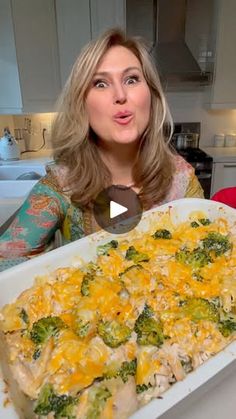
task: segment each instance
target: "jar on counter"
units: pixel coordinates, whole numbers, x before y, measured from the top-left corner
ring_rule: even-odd
[[[217,147],[224,147],[225,143],[225,135],[223,134],[216,134],[214,137],[214,146]]]
[[[225,137],[225,147],[236,147],[236,134],[227,134]]]

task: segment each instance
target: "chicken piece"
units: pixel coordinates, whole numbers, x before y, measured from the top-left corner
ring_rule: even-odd
[[[183,352],[183,351],[178,344],[173,344],[165,343],[161,348],[159,351],[159,356],[164,365],[165,365],[166,360],[171,368],[172,372],[175,377],[177,381],[183,380],[185,377],[185,371],[181,363],[180,355],[181,356],[187,355]]]
[[[36,360],[30,363],[25,361],[19,357],[16,358],[14,362],[10,364],[11,371],[19,386],[22,391],[26,394],[33,399],[38,398],[39,391],[44,379],[47,365],[52,349],[53,344],[51,338],[44,347],[41,352],[40,357]]]
[[[117,378],[111,379],[105,381],[105,385],[112,394],[113,410],[113,414],[112,419],[126,419],[133,413],[138,409],[138,401],[136,391],[136,385],[134,377],[130,377],[126,383],[123,382],[121,378]]]
[[[125,383],[122,382],[122,384],[114,396],[113,405],[114,415],[114,419],[125,419],[127,418],[138,409],[138,403],[136,391],[136,386],[134,377],[130,377],[128,381]]]
[[[157,393],[156,397],[161,394],[169,388],[170,384],[170,379],[171,371],[170,367],[164,366],[165,365],[161,365],[160,370],[159,368],[158,374],[155,374],[155,385],[158,390],[158,395]]]
[[[208,359],[211,357],[211,354],[206,352],[200,352],[198,353],[194,353],[193,356],[192,361],[193,369],[195,369],[202,364]]]
[[[80,397],[78,405],[76,412],[76,419],[83,419],[86,417],[88,405],[88,396],[89,390],[87,389],[85,390],[84,390]]]
[[[39,383],[35,381],[33,375],[28,367],[22,361],[18,360],[14,364],[10,366],[12,373],[19,386],[21,390],[31,398],[36,399],[39,393]]]

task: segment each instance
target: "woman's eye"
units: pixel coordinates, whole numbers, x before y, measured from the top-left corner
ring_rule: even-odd
[[[99,88],[103,88],[107,87],[107,82],[106,82],[102,80],[96,80],[93,82],[93,86]]]
[[[135,75],[131,76],[129,76],[126,80],[126,84],[134,84],[138,82],[139,81],[139,77]]]

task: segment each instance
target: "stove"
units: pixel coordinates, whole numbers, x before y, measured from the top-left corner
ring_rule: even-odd
[[[210,199],[211,186],[212,174],[213,160],[211,156],[210,156],[198,147],[188,147],[181,149],[177,149],[177,152],[188,162],[194,167],[196,175],[203,189],[205,198]],[[200,123],[198,122],[196,123],[181,123],[175,124],[174,129],[174,134],[183,133],[195,133],[199,134],[199,140],[200,138]],[[174,143],[171,144],[174,145]]]

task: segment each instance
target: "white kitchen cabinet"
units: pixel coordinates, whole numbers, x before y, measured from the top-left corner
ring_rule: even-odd
[[[110,27],[125,27],[125,0],[71,0],[67,1],[63,0],[56,0],[56,9],[57,25],[59,52],[60,72],[62,84],[63,86],[70,73],[72,67],[81,50],[91,39],[96,37]]]
[[[212,195],[217,192],[221,189],[229,187],[236,186],[236,161],[232,162],[226,161],[228,162],[221,162],[213,163],[212,183],[211,188],[211,195]]]
[[[216,19],[216,52],[213,84],[207,92],[207,106],[213,109],[236,108],[236,46],[236,26],[235,22],[236,12],[236,0],[217,0],[218,7],[218,11]]]
[[[92,38],[95,38],[107,29],[111,27],[116,27],[125,28],[126,16],[126,0],[90,0],[91,16],[91,32]]]
[[[22,107],[22,103],[20,85],[19,76],[15,46],[14,31],[11,13],[11,6],[9,0],[0,0],[0,113],[14,113],[19,111]]]
[[[60,72],[62,85],[64,85],[69,75],[73,65],[83,46],[88,43],[91,39],[90,10],[90,2],[87,0],[66,0],[56,0],[56,14],[57,22],[58,42],[59,50]]]
[[[45,112],[52,111],[55,102],[61,87],[59,72],[59,68],[58,49],[54,0],[0,0],[1,15],[1,39],[0,60],[3,61],[1,67],[1,84],[4,88],[1,92],[0,113],[9,113],[9,107],[12,113],[31,112]],[[11,57],[11,72],[8,71],[9,63],[6,54]],[[14,94],[8,95],[14,88]]]
[[[13,17],[17,58],[21,88],[23,107],[24,112],[45,112],[52,111],[59,92],[61,87],[59,73],[59,63],[55,11],[53,0],[11,0]]]

